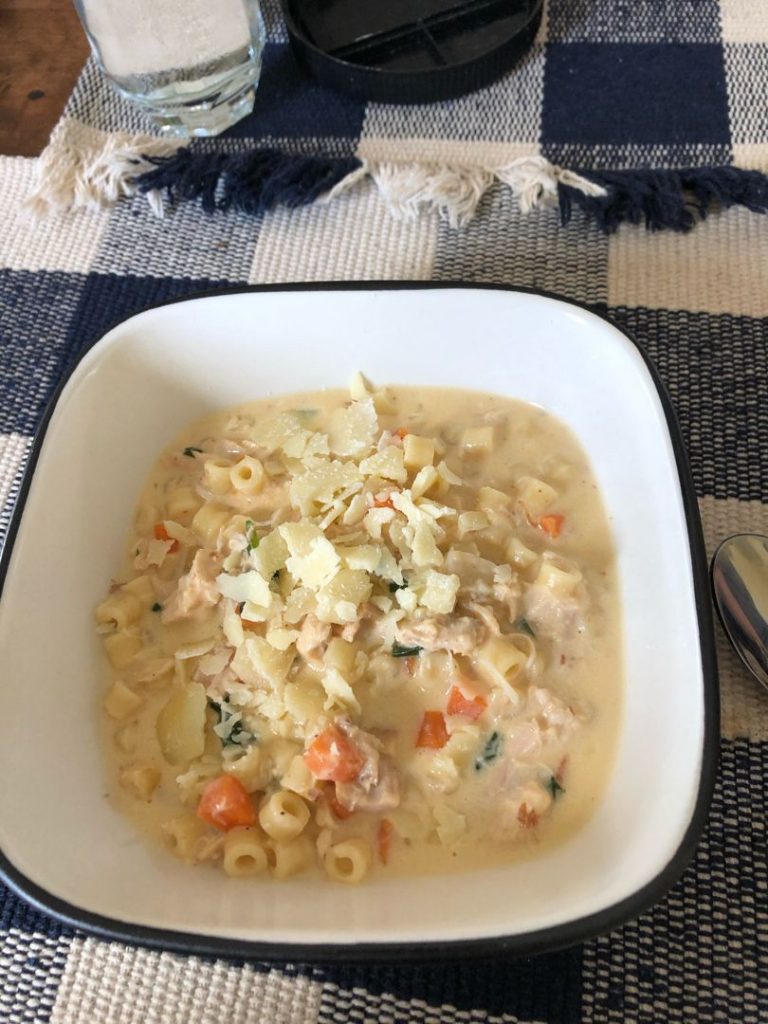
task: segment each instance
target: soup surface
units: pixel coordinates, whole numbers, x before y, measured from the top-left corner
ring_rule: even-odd
[[[590,817],[611,771],[622,696],[620,606],[611,532],[587,458],[568,429],[540,408],[493,395],[453,389],[392,387],[375,390],[358,374],[349,389],[269,398],[227,410],[194,424],[160,455],[141,497],[126,560],[95,615],[111,667],[104,707],[113,800],[148,834],[162,839],[186,862],[219,864],[229,875],[288,877],[317,869],[336,881],[474,868],[532,855],[564,840]]]

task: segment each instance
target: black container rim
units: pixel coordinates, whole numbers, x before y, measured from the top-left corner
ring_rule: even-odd
[[[455,98],[488,85],[511,69],[532,45],[542,18],[544,0],[533,0],[528,17],[518,29],[487,50],[464,60],[425,70],[409,71],[364,66],[341,59],[320,48],[306,35],[296,14],[296,6],[302,0],[281,0],[282,10],[295,56],[305,70],[323,84],[359,100],[399,104],[428,103]]]

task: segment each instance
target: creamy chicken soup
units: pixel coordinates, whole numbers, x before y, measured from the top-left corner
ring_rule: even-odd
[[[619,600],[611,530],[586,456],[565,426],[537,407],[497,396],[454,389],[392,387],[375,390],[358,374],[350,389],[264,399],[211,416],[191,427],[160,455],[142,495],[126,560],[95,615],[112,670],[104,703],[114,800],[146,833],[162,839],[183,861],[219,865],[229,876],[290,876],[315,870],[344,883],[377,876],[474,868],[532,855],[566,839],[590,817],[610,774],[623,688]]]

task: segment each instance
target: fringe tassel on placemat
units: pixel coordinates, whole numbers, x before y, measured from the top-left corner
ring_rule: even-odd
[[[602,231],[612,234],[622,223],[643,224],[650,230],[670,229],[679,232],[689,231],[713,209],[739,205],[757,213],[768,213],[768,178],[761,172],[725,166],[667,170],[585,171],[584,176],[602,187],[602,194],[591,194],[566,182],[560,183],[559,202],[562,225],[570,223],[574,207],[580,207],[594,220]]]
[[[432,162],[367,161],[356,157],[304,156],[264,148],[245,152],[213,152],[177,146],[174,142],[143,135],[105,134],[66,118],[56,129],[37,166],[38,183],[28,203],[38,215],[54,210],[111,205],[121,197],[143,193],[156,213],[162,216],[164,199],[171,203],[199,200],[206,213],[233,210],[255,216],[282,206],[290,208],[335,201],[343,194],[372,181],[392,214],[401,217],[416,217],[423,211],[436,211],[455,229],[470,222],[484,196],[498,181],[512,192],[524,213],[540,206],[559,206],[561,223],[567,225],[578,207],[603,231],[610,234],[622,223],[643,224],[650,230],[688,231],[712,209],[740,205],[759,213],[768,212],[768,177],[761,172],[730,167],[708,167],[679,170],[640,169],[578,172],[557,166],[541,156],[520,157],[500,166],[454,166]]]
[[[498,168],[454,167],[433,163],[406,163],[362,161],[356,158],[325,158],[292,156],[268,149],[244,154],[205,153],[183,148],[172,156],[148,158],[154,168],[137,177],[135,183],[139,191],[165,192],[169,201],[199,199],[205,212],[232,209],[255,215],[281,206],[295,207],[318,201],[327,202],[371,179],[393,215],[412,218],[424,210],[436,210],[454,227],[464,226],[473,217],[481,200],[497,179],[512,190],[525,212],[541,204],[556,205],[560,183],[594,197],[605,195],[602,185],[549,163],[542,157],[524,157]]]
[[[125,133],[105,134],[77,123],[64,120],[55,129],[47,146],[38,160],[36,170],[37,183],[26,204],[39,217],[53,211],[110,206],[122,196],[136,195],[135,179],[152,156],[167,155],[176,149],[176,144],[147,135],[133,135]],[[148,190],[146,196],[155,212],[162,216],[162,204],[157,193]]]
[[[345,178],[361,169],[361,161],[356,158],[328,158],[291,155],[268,149],[239,154],[195,152],[183,147],[171,156],[147,158],[153,168],[135,178],[135,186],[141,192],[164,192],[171,201],[200,199],[203,210],[208,213],[232,209],[252,215],[261,214],[282,205],[293,208],[306,205],[331,192]]]
[[[454,229],[464,226],[473,218],[480,202],[496,181],[505,184],[517,199],[524,213],[542,205],[556,205],[560,180],[567,180],[574,189],[585,189],[590,195],[601,196],[605,192],[601,186],[556,166],[540,156],[520,158],[500,167],[488,168],[463,168],[432,164],[413,164],[373,163],[369,165],[369,173],[391,212],[397,215],[413,216],[423,209],[436,210]]]

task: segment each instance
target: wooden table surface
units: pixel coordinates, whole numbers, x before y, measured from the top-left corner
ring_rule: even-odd
[[[36,156],[41,151],[69,96],[88,53],[88,45],[81,26],[70,0],[0,0],[0,155]]]

